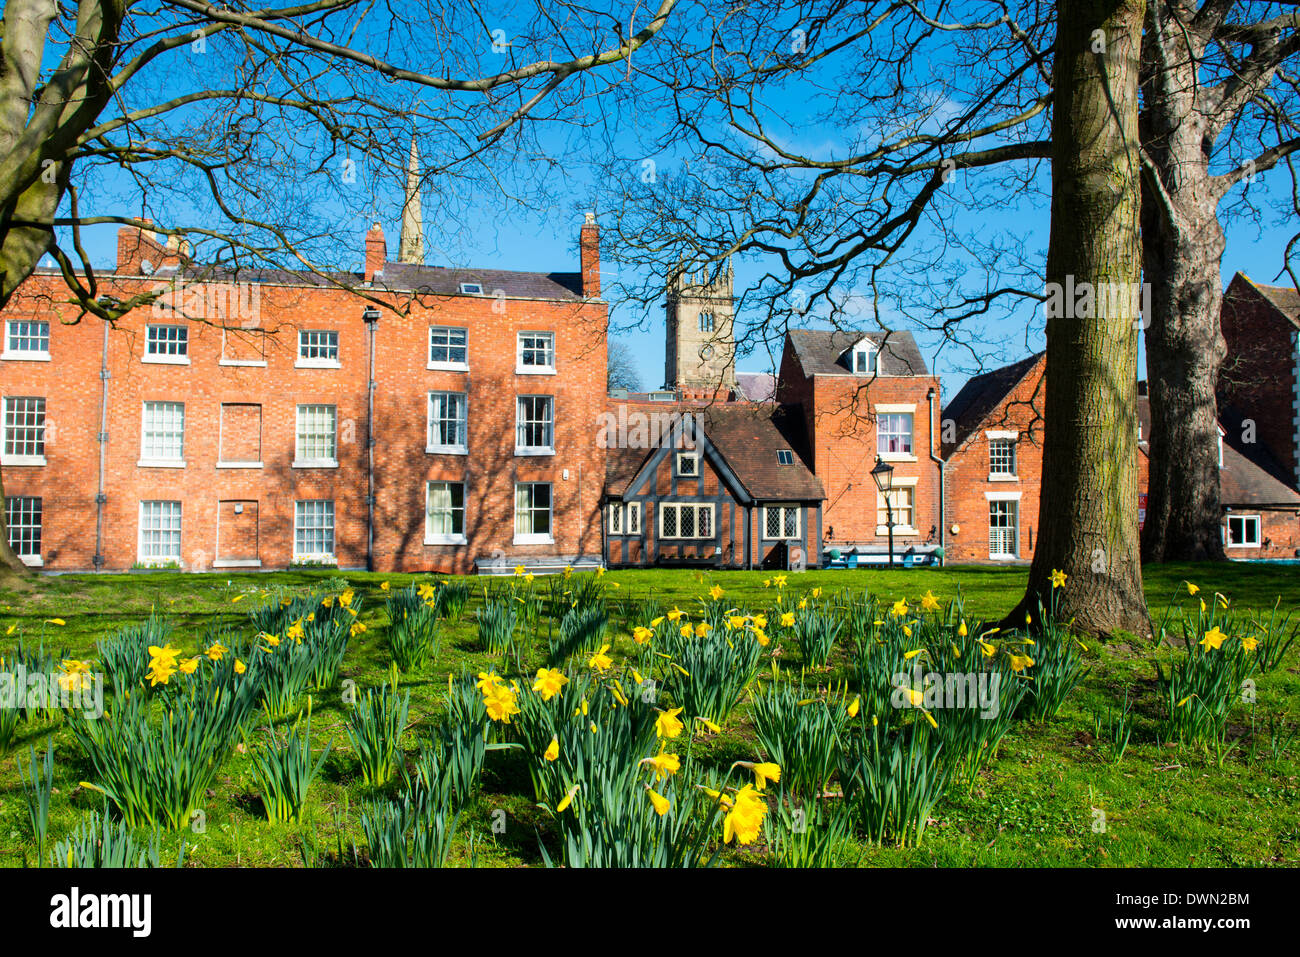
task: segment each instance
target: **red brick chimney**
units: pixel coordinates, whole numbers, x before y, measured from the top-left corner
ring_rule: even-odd
[[[387,260],[386,240],[381,226],[377,221],[372,226],[367,233],[365,239],[365,258],[364,281],[371,282],[376,274],[382,274]]]
[[[601,294],[600,268],[599,229],[593,212],[588,212],[580,232],[580,256],[582,279],[582,297],[588,299],[599,299]]]
[[[168,254],[164,246],[158,242],[151,230],[132,226],[123,226],[118,230],[116,272],[121,275],[141,276],[147,273],[143,263],[148,262],[153,270],[164,264],[164,260]],[[152,226],[152,220],[142,220],[147,226]]]

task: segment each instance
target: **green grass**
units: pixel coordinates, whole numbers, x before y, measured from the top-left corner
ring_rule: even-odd
[[[1294,648],[1280,669],[1258,678],[1258,701],[1252,710],[1238,704],[1230,724],[1230,747],[1224,756],[1158,740],[1160,712],[1149,645],[1115,641],[1090,647],[1092,670],[1055,720],[1039,726],[1017,723],[970,791],[957,787],[941,802],[921,847],[902,850],[855,844],[844,849],[847,862],[863,865],[1130,866],[1208,866],[1300,863],[1300,737],[1284,740],[1300,724],[1300,677]],[[258,575],[187,575],[172,573],[49,576],[0,590],[0,656],[20,637],[91,659],[97,639],[156,610],[176,623],[172,641],[192,653],[204,628],[218,620],[244,626],[246,609],[268,587],[320,587],[345,577],[366,605],[360,619],[369,629],[351,640],[343,672],[361,688],[376,687],[390,676],[381,580],[398,587],[428,576],[297,571]],[[187,866],[300,865],[304,835],[331,853],[340,839],[360,846],[359,805],[377,793],[364,785],[344,732],[346,709],[338,692],[314,696],[312,738],[317,748],[332,740],[335,747],[308,796],[303,825],[268,824],[262,812],[248,755],[236,753],[222,768],[204,807],[205,831],[184,833]],[[481,793],[463,815],[452,864],[468,864],[467,843],[473,833],[479,866],[538,865],[538,841],[554,838],[552,820],[534,804],[526,763],[518,751],[489,752]],[[93,773],[65,728],[22,725],[19,739],[0,760],[0,865],[19,866],[35,857],[17,765],[54,730],[55,779],[49,830],[51,845],[72,830],[81,813],[102,806],[100,796],[78,785]],[[883,597],[915,599],[928,590],[946,600],[960,588],[970,618],[996,618],[1015,604],[1025,584],[1024,568],[951,567],[937,570],[810,572],[790,575],[788,590],[866,588]],[[610,594],[613,653],[629,652],[640,603],[649,598],[690,611],[710,584],[721,584],[729,601],[753,611],[770,610],[774,594],[762,585],[771,573],[663,571],[613,571],[605,579],[621,586]],[[1300,607],[1300,577],[1292,567],[1226,564],[1148,568],[1145,579],[1153,618],[1160,619],[1170,601],[1188,601],[1182,579],[1196,581],[1208,601],[1220,590],[1238,607]],[[408,755],[417,750],[440,706],[447,674],[490,663],[477,646],[473,614],[481,603],[481,592],[458,619],[445,625],[438,661],[401,678],[401,689],[411,691],[411,728],[403,742]],[[1112,765],[1093,740],[1093,713],[1121,700],[1127,691],[1134,705],[1135,729],[1124,760]],[[702,759],[720,764],[756,756],[747,702],[739,707],[721,734],[695,744]],[[822,684],[852,674],[842,647],[836,648]],[[762,848],[725,854],[723,864],[764,864]],[[525,663],[535,669],[545,656],[545,632],[527,648]],[[173,860],[180,833],[163,838],[162,859]],[[781,660],[798,664],[798,650],[791,641],[780,647]]]

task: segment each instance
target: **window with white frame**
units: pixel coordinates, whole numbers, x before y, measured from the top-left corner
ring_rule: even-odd
[[[698,327],[700,332],[711,333],[715,331],[715,318],[713,312],[700,312],[698,319]]]
[[[1019,536],[1018,531],[1018,502],[1013,500],[990,500],[989,505],[989,557],[1006,559],[1018,557]]]
[[[713,526],[714,508],[713,504],[678,503],[664,502],[659,507],[659,538],[664,539],[700,539],[713,537]]]
[[[429,392],[427,451],[433,453],[467,454],[467,394],[462,392]]]
[[[550,454],[554,452],[554,408],[552,396],[527,395],[517,397],[517,413],[516,454]]]
[[[520,483],[516,485],[515,508],[515,531],[514,540],[516,544],[547,543],[551,542],[552,520],[552,488],[550,483]]]
[[[895,486],[888,494],[888,508],[886,500],[886,493],[877,491],[877,534],[887,534],[891,509],[895,531],[913,528],[915,501],[915,488],[911,486]]]
[[[777,451],[778,465],[793,465],[794,461],[792,450],[786,449],[781,449]]]
[[[798,505],[776,505],[763,507],[763,532],[764,538],[769,540],[799,538],[800,533],[800,517],[801,511]]]
[[[4,464],[45,464],[46,400],[42,397],[5,397],[3,411],[3,424],[4,430],[2,459]]]
[[[1262,538],[1261,533],[1261,518],[1257,515],[1240,515],[1230,514],[1227,518],[1227,545],[1233,547],[1260,547]]]
[[[335,505],[333,500],[300,500],[295,502],[294,537],[294,560],[311,560],[328,561],[333,559],[335,547]]]
[[[146,328],[146,341],[145,356],[146,360],[165,362],[188,362],[188,327],[181,325],[150,324]]]
[[[517,373],[549,373],[555,371],[555,336],[553,332],[522,332],[518,334],[517,357]]]
[[[434,326],[430,328],[429,368],[463,370],[467,368],[467,344],[468,330],[464,328]]]
[[[42,320],[8,320],[4,348],[4,357],[9,358],[49,359],[50,322]]]
[[[339,334],[337,330],[299,330],[299,340],[298,365],[308,367],[337,367],[339,363]]]
[[[304,404],[297,407],[296,441],[294,466],[336,466],[336,406],[323,404]]]
[[[878,453],[882,455],[908,455],[912,454],[913,430],[913,413],[891,412],[877,414]]]
[[[608,530],[611,535],[639,535],[641,531],[641,523],[642,507],[640,502],[614,502],[607,505],[608,521]]]
[[[183,465],[184,433],[184,402],[145,401],[143,405],[142,440],[141,445],[141,465]]]
[[[5,498],[5,513],[8,535],[8,543],[18,557],[28,564],[39,564],[41,552],[42,512],[42,499],[38,497],[9,496]]]
[[[679,477],[698,477],[700,473],[700,458],[698,452],[677,452],[676,457],[676,472]]]
[[[994,437],[989,439],[989,476],[1008,477],[1016,477],[1016,439],[1004,437]]]
[[[853,371],[858,374],[874,374],[878,372],[878,351],[874,344],[867,342],[863,342],[855,346],[852,353],[853,361]]]
[[[141,501],[140,506],[139,540],[138,553],[139,561],[145,565],[179,563],[181,554],[182,504],[178,501]]]
[[[430,481],[427,486],[426,525],[425,544],[459,544],[465,542],[465,515],[464,484],[460,482]]]

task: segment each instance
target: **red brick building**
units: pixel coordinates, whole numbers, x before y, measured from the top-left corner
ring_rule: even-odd
[[[893,468],[891,501],[894,523],[894,549],[899,553],[931,551],[938,544],[940,467],[937,440],[940,379],[930,374],[911,334],[897,331],[863,333],[821,330],[790,330],[785,339],[776,392],[778,403],[798,410],[809,438],[809,463],[826,490],[824,546],[871,560],[885,560],[888,547],[888,510],[871,472],[879,460]]]
[[[607,304],[600,297],[598,231],[591,218],[581,229],[579,273],[536,273],[444,268],[388,261],[383,233],[376,224],[365,238],[365,272],[309,277],[265,270],[217,276],[146,233],[120,232],[116,269],[97,278],[102,293],[120,300],[167,286],[163,299],[128,313],[114,327],[77,313],[57,273],[43,270],[27,281],[2,316],[3,468],[11,542],[29,564],[69,570],[170,566],[192,569],[283,567],[295,563],[455,572],[527,561],[552,565],[600,555],[599,487],[605,456],[592,439],[605,406]]]
[[[945,508],[946,560],[952,562],[1022,562],[1032,560],[1037,524],[1042,471],[1044,353],[1039,354],[971,379],[944,408]],[[1220,398],[1220,494],[1224,511],[1223,534],[1228,557],[1242,559],[1296,557],[1300,542],[1300,497],[1279,458],[1257,436],[1265,433]],[[1254,387],[1238,392],[1257,408],[1268,409],[1276,401],[1277,383],[1257,368],[1267,351],[1253,348],[1238,321],[1229,340],[1229,365],[1238,375],[1259,376]],[[1148,479],[1149,408],[1144,390],[1139,399],[1139,501],[1133,504],[1140,523]],[[1275,316],[1262,326],[1266,337]],[[1239,275],[1229,290],[1238,287]],[[1225,317],[1230,308],[1225,296]]]

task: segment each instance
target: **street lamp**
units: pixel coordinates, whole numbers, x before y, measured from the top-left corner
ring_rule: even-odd
[[[882,461],[878,454],[875,465],[870,473],[878,489],[882,493],[886,505],[887,517],[888,545],[889,552],[888,563],[891,567],[894,563],[894,540],[893,535],[894,525],[891,496],[894,467]]]

